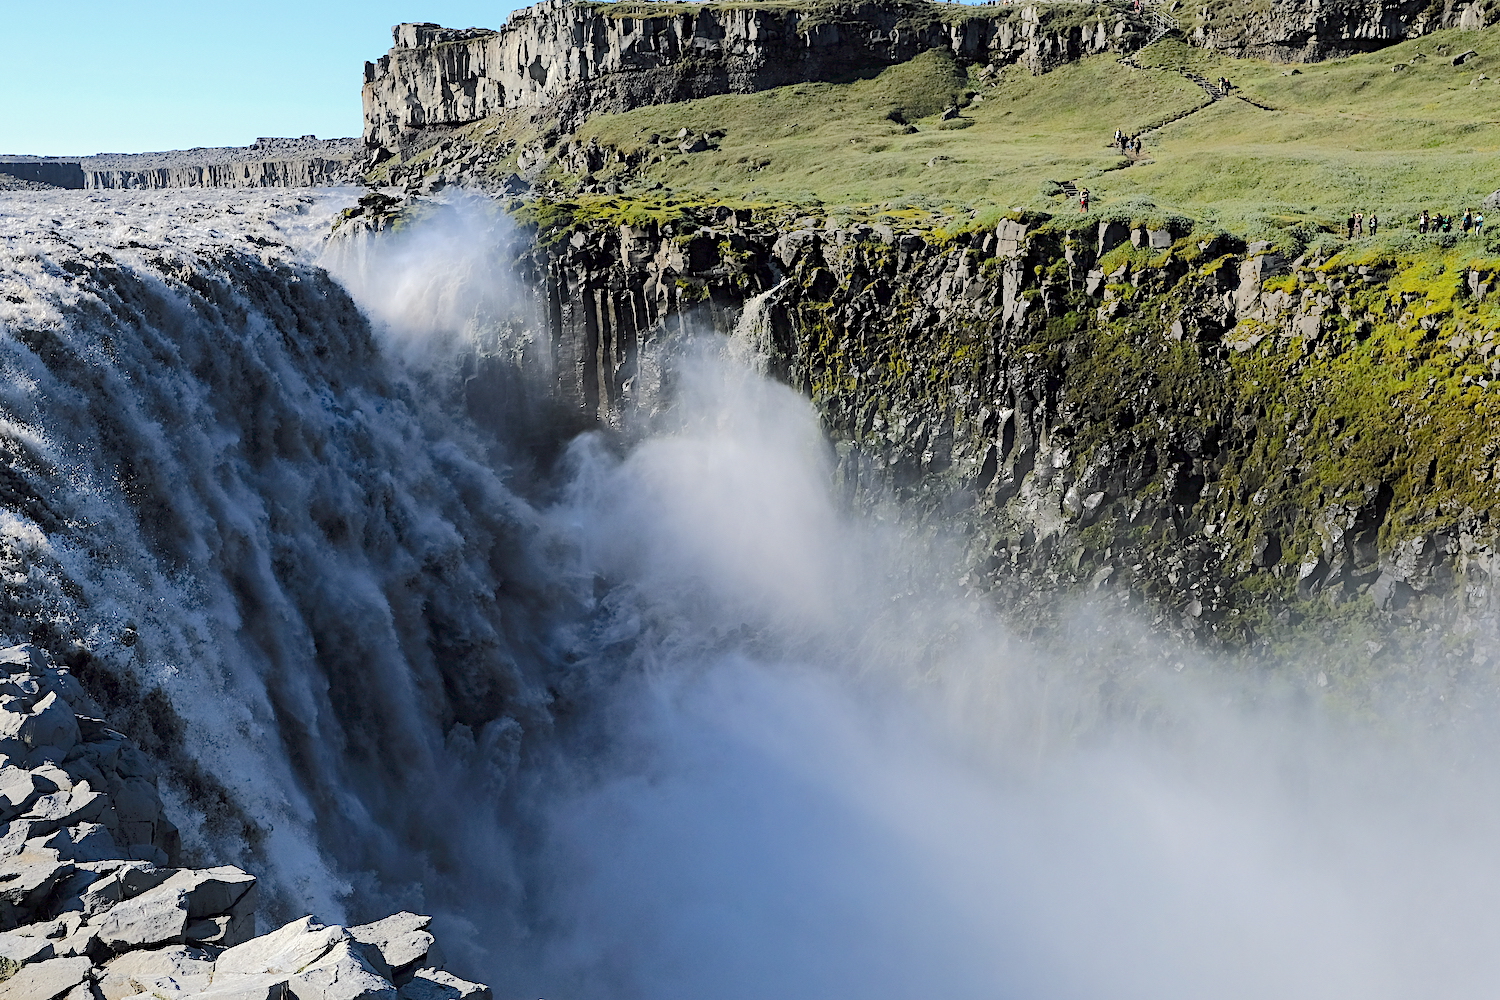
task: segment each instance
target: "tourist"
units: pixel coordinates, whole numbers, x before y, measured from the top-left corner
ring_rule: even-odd
[[[1379,220],[1378,215],[1373,211],[1368,218],[1369,234],[1373,237],[1377,235]]]
[[[1463,235],[1466,236],[1470,233],[1473,223],[1473,216],[1471,210],[1466,210],[1462,217],[1460,225]]]
[[[1356,235],[1364,237],[1364,225],[1365,221],[1363,212],[1356,212],[1354,218],[1354,230]]]
[[[1482,212],[1476,212],[1474,219],[1474,233],[1476,238],[1481,237],[1484,223],[1484,216]]]
[[[1418,233],[1425,234],[1429,232],[1430,224],[1430,217],[1427,210],[1423,210],[1420,215],[1418,221]]]
[[[1346,238],[1351,240],[1354,238],[1355,230],[1355,215],[1351,212],[1346,221]]]
[[[1082,188],[1079,193],[1079,198],[1080,212],[1085,213],[1088,211],[1089,205],[1090,191],[1086,188]]]

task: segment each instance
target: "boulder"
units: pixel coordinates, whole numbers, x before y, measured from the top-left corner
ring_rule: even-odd
[[[194,994],[192,1000],[302,1000],[291,996],[288,990],[288,976],[261,974],[257,975],[216,975],[212,984],[204,991]]]
[[[96,861],[105,860],[118,856],[119,849],[106,827],[96,823],[83,822],[59,831],[39,841],[37,846],[56,851],[61,859],[76,861]]]
[[[399,1000],[492,1000],[491,990],[483,985],[469,982],[437,969],[425,968],[417,971],[412,979],[400,988],[398,994]]]
[[[174,984],[176,990],[193,993],[209,988],[213,977],[214,963],[208,953],[198,949],[180,946],[171,946],[157,950],[133,951],[119,956],[106,963],[99,979],[100,990],[108,1000],[141,992],[166,991],[167,980]]]
[[[295,973],[309,966],[328,953],[336,943],[350,939],[349,931],[341,927],[320,925],[309,916],[292,922],[274,931],[231,948],[220,956],[216,965],[217,973],[228,975],[254,975],[274,973]]]
[[[374,968],[354,942],[348,938],[336,942],[322,957],[289,979],[288,991],[300,1000],[305,997],[315,997],[319,1000],[397,1000],[396,988]]]
[[[392,981],[399,985],[407,981],[420,966],[441,966],[440,962],[428,961],[428,955],[433,949],[435,938],[426,930],[432,921],[430,917],[404,911],[375,922],[349,928],[349,932],[355,941],[374,946],[390,969]]]
[[[82,782],[65,791],[59,791],[40,796],[21,817],[54,829],[82,822],[96,822],[110,803],[107,796],[92,789],[87,782]]]
[[[31,771],[21,768],[7,766],[0,769],[0,820],[8,821],[21,813],[44,791],[56,791],[53,787],[40,788]]]
[[[55,957],[54,953],[53,942],[45,937],[12,933],[0,933],[0,958],[22,965],[45,960]]]
[[[92,963],[86,958],[64,958],[39,962],[25,966],[12,977],[0,984],[0,1000],[57,1000],[64,997],[77,986],[89,979]]]
[[[189,918],[186,894],[182,889],[163,886],[116,905],[107,911],[99,924],[100,939],[105,946],[115,951],[183,943]]]
[[[38,906],[61,881],[70,876],[76,868],[72,863],[57,860],[50,855],[27,850],[0,863],[0,903],[23,909]]]
[[[80,731],[72,708],[54,692],[50,692],[40,700],[27,718],[22,721],[14,735],[29,749],[46,746],[56,747],[65,753],[79,741]]]
[[[223,866],[209,869],[180,871],[168,878],[160,887],[160,891],[181,890],[187,902],[189,918],[194,920],[227,913],[256,885],[256,877],[232,866]]]

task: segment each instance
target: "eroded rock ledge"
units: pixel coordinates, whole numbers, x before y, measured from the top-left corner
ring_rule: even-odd
[[[490,990],[442,972],[442,954],[429,930],[430,917],[403,912],[360,927],[325,926],[308,916],[256,937],[257,879],[237,867],[177,868],[178,831],[164,815],[151,762],[128,739],[104,725],[97,706],[67,670],[53,666],[35,646],[23,645],[0,650],[0,841],[0,1000],[412,1000],[489,1000]]]

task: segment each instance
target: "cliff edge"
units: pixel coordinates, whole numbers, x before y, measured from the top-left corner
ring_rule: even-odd
[[[964,62],[1021,63],[1035,73],[1088,54],[1132,51],[1149,40],[1151,17],[1127,4],[1064,4],[996,7],[889,0],[847,3],[582,3],[548,0],[513,14],[501,29],[445,29],[433,24],[400,24],[393,29],[394,47],[376,62],[366,64],[363,96],[365,141],[379,159],[399,151],[408,133],[467,124],[513,109],[556,112],[563,130],[574,128],[590,115],[732,93],[750,93],[807,81],[840,81],[868,75],[932,49],[945,49]]]

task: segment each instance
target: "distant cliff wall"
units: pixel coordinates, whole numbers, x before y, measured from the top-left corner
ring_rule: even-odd
[[[76,189],[85,187],[85,177],[78,161],[21,160],[19,161],[0,161],[0,174],[23,180],[61,188]]]
[[[1371,51],[1443,28],[1480,28],[1493,18],[1487,10],[1488,0],[1355,0],[1338,3],[1322,3],[1315,0],[1233,0],[1201,8],[1195,19],[1185,20],[1183,27],[1193,44],[1238,55],[1287,62],[1310,62]]]
[[[962,60],[1023,64],[1036,73],[1086,54],[1133,50],[1149,37],[1145,17],[1129,6],[1082,5],[958,7],[905,0],[820,4],[681,7],[648,3],[604,5],[551,0],[514,13],[502,29],[444,29],[432,24],[402,24],[393,29],[395,48],[375,62],[366,64],[363,96],[366,143],[394,149],[405,131],[471,122],[510,108],[554,108],[571,127],[588,115],[727,93],[747,93],[804,81],[843,79],[902,62],[928,49],[947,48]]]
[[[91,169],[84,172],[84,187],[92,189],[153,189],[199,187],[229,188],[302,187],[343,183],[348,176],[349,160],[315,158],[309,159],[241,161],[139,169]]]

